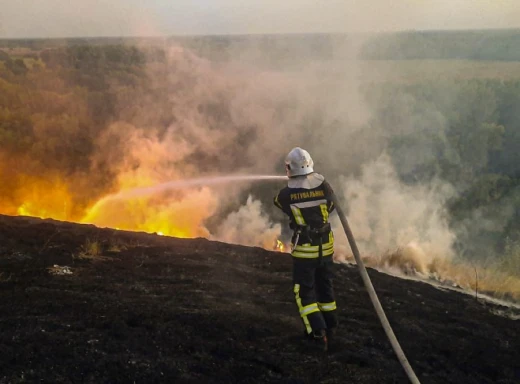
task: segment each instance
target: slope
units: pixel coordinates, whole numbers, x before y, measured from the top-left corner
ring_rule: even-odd
[[[336,284],[341,325],[338,351],[325,355],[307,352],[299,338],[301,329],[291,291],[290,255],[199,239],[178,239],[33,218],[0,216],[0,383],[152,383],[156,382],[173,383],[404,383],[406,378],[394,355],[374,312],[356,269],[351,266],[338,265]],[[422,383],[520,383],[520,334],[518,321],[498,314],[514,310],[474,299],[464,294],[443,291],[424,283],[400,279],[370,270],[371,277],[396,334]]]

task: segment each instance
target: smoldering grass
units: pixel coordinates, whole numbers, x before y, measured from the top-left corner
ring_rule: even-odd
[[[73,259],[91,260],[104,261],[111,259],[102,255],[103,251],[102,244],[97,240],[92,240],[87,238],[84,244],[80,248],[78,253],[72,255]]]

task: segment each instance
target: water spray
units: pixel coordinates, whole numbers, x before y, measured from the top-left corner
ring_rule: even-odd
[[[383,309],[362,260],[353,235],[345,215],[342,210],[336,195],[333,192],[332,197],[337,212],[347,237],[366,289],[367,289],[369,296],[392,347],[397,356],[411,383],[416,384],[420,384],[420,382],[415,374],[404,353],[394,333]]]
[[[269,175],[229,175],[227,176],[217,176],[200,178],[183,180],[176,180],[148,187],[140,187],[120,192],[119,193],[107,196],[104,200],[126,199],[150,195],[174,189],[183,189],[193,187],[223,184],[233,182],[261,181],[264,180],[288,180],[287,176]]]
[[[159,193],[163,193],[172,190],[194,189],[194,188],[221,184],[241,182],[251,182],[270,180],[287,180],[287,176],[271,175],[227,175],[225,176],[212,176],[189,179],[183,179],[175,180],[155,185],[138,187],[130,189],[123,190],[119,192],[105,196],[99,200],[89,209],[89,213],[81,220],[82,223],[93,224],[99,224],[93,218],[97,212],[101,212],[110,204],[123,202],[129,200],[149,197]]]

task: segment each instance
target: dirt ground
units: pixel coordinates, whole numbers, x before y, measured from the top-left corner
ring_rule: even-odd
[[[369,300],[356,267],[337,265],[336,290],[341,324],[335,351],[327,354],[309,351],[300,336],[302,330],[292,292],[290,255],[199,239],[179,239],[28,218],[0,216],[0,383],[342,383],[406,383],[407,379],[393,352]],[[370,275],[395,332],[411,364],[422,383],[520,383],[520,321],[507,316],[516,310],[475,299],[471,296],[432,287],[428,284],[399,279],[370,269]]]

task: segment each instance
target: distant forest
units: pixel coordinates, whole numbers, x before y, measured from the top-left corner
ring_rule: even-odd
[[[245,47],[254,44],[265,53],[274,57],[288,51],[302,59],[306,58],[332,58],[336,56],[338,44],[352,44],[356,41],[364,41],[359,54],[359,59],[376,60],[412,60],[423,59],[511,61],[520,61],[520,30],[501,30],[435,31],[411,31],[373,35],[314,34],[268,35],[232,35],[210,36],[183,36],[139,38],[117,37],[91,38],[37,39],[0,39],[0,48],[25,48],[37,51],[48,48],[78,45],[138,45],[179,43],[192,49],[199,54],[206,54],[216,58],[227,58],[227,49],[233,46]]]
[[[175,119],[170,110],[157,109],[152,121],[141,122],[134,112],[166,97],[169,90],[147,81],[146,64],[165,62],[165,50],[160,46],[178,40],[202,55],[226,59],[226,49],[237,42],[246,45],[253,39],[275,58],[290,45],[302,55],[334,58],[336,44],[348,44],[350,37],[325,35],[295,36],[192,37],[159,39],[130,39],[0,40],[0,143],[4,161],[4,175],[8,174],[6,158],[17,159],[23,154],[25,170],[36,174],[48,168],[61,177],[88,171],[93,141],[114,120],[165,128]],[[457,195],[448,203],[453,229],[460,229],[460,252],[502,258],[506,268],[520,274],[520,77],[504,80],[499,75],[492,78],[437,79],[408,82],[386,82],[364,90],[366,100],[374,112],[370,125],[382,128],[377,133],[386,138],[385,149],[391,156],[404,183],[424,183],[438,177],[456,187]],[[379,36],[368,40],[361,50],[361,57],[368,60],[388,60],[453,59],[497,61],[520,61],[520,31],[470,31],[466,32],[407,32]],[[9,189],[15,189],[18,181],[0,176],[0,202],[10,198]],[[92,177],[105,178],[92,183],[92,189],[110,182],[103,164],[96,164],[100,171]],[[138,104],[142,97],[146,94],[146,105]],[[226,114],[215,113],[215,120]],[[481,248],[491,243],[493,248]],[[410,157],[416,162],[410,165]]]
[[[413,31],[381,35],[371,39],[362,47],[361,56],[366,59],[389,60],[445,59],[485,60],[494,61],[520,61],[520,30],[481,30],[479,31],[427,31],[421,32]]]

